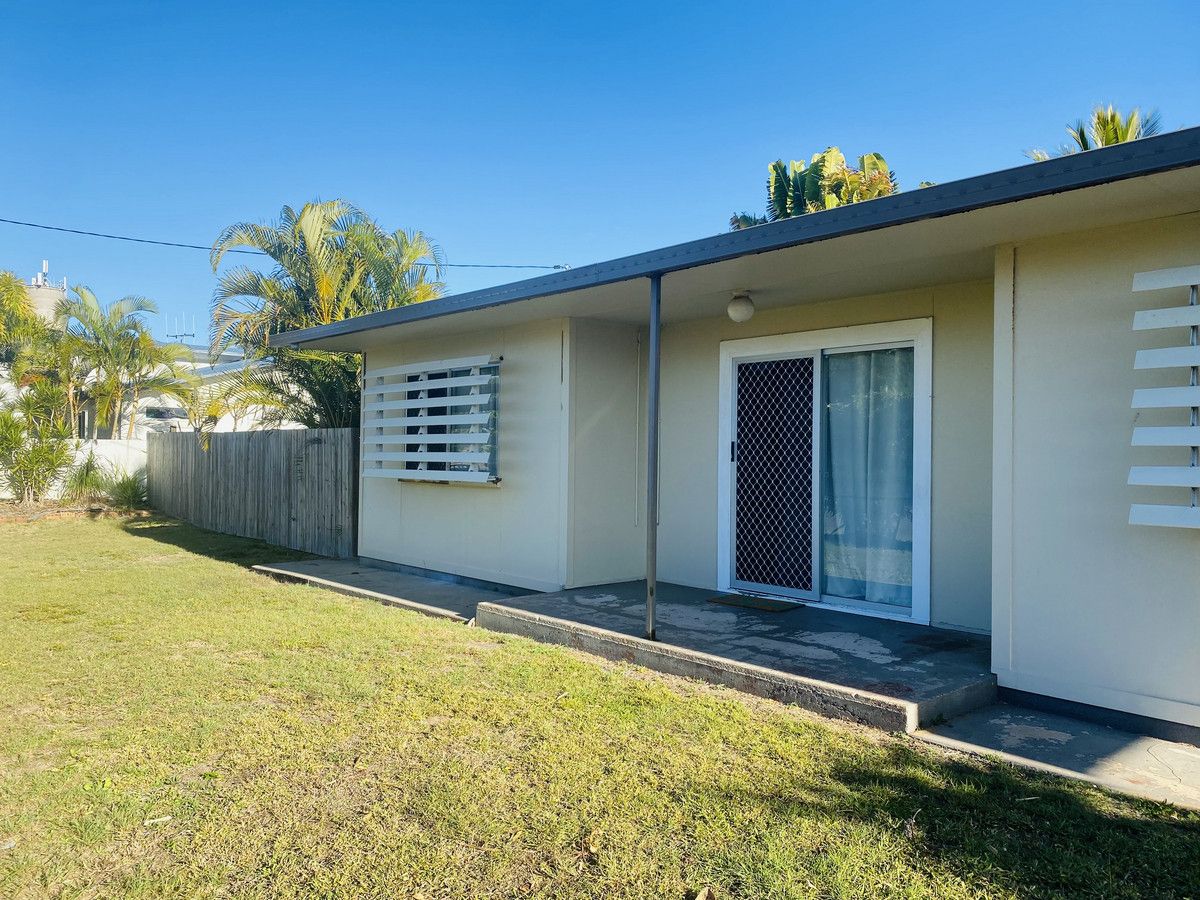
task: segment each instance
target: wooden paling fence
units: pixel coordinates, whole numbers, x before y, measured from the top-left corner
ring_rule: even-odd
[[[356,508],[358,431],[351,429],[294,429],[213,434],[206,451],[193,433],[151,433],[148,438],[147,480],[151,504],[165,514],[214,531],[261,539],[281,546],[331,557],[354,556]]]

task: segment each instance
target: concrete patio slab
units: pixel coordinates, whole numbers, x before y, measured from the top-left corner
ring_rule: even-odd
[[[989,641],[983,637],[808,606],[777,613],[708,602],[718,592],[662,583],[658,585],[656,642],[644,640],[644,582],[637,581],[519,597],[495,598],[478,606],[477,625],[570,646],[613,659],[627,660],[662,671],[712,681],[808,708],[821,714],[905,732],[992,702],[995,698],[995,679],[990,670]]]
[[[1118,791],[1200,810],[1200,747],[1138,735],[1061,715],[996,702],[995,678],[990,673],[988,639],[980,636],[867,617],[812,606],[774,612],[710,603],[717,592],[667,584],[658,585],[658,641],[644,640],[644,581],[532,595],[510,596],[496,589],[416,574],[361,560],[314,559],[253,567],[264,574],[459,622],[476,619],[478,626],[568,646],[610,659],[630,662],[668,673],[705,680],[799,706],[826,716],[912,734],[919,739],[962,752],[999,757],[1019,765],[1087,781]]]
[[[503,595],[493,590],[409,573],[350,559],[320,559],[315,559],[253,566],[254,570],[280,579],[311,584],[347,595],[369,599],[436,617],[466,622],[474,617],[477,604],[484,600],[493,600]]]
[[[1200,747],[1143,736],[1065,716],[999,703],[915,733],[918,738],[946,747],[975,754],[998,756],[1014,764],[1088,781],[1113,790],[1200,810]]]

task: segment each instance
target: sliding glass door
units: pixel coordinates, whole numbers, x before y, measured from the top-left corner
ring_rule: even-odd
[[[722,578],[725,587],[921,620],[928,616],[929,393],[931,357],[928,320],[723,343],[723,391],[729,391],[722,430],[729,438],[722,507],[728,523],[729,555]]]
[[[914,466],[913,348],[905,347],[825,353],[824,358],[826,396],[824,405],[821,502],[824,594],[846,601],[910,609],[912,604],[912,573]]]

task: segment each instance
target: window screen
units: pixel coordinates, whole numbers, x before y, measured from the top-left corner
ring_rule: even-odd
[[[404,365],[368,371],[365,375],[363,413],[363,476],[437,482],[492,483],[500,481],[495,439],[498,407],[500,358],[485,356]]]

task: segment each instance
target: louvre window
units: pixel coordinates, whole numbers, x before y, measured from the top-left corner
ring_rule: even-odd
[[[500,357],[482,356],[411,364],[367,371],[364,382],[362,474],[366,477],[381,477],[415,481],[458,483],[495,483],[500,481],[495,441],[498,406]]]

